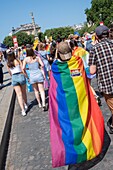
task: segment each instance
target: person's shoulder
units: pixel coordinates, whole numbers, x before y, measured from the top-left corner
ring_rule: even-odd
[[[24,60],[25,62],[29,62],[30,61],[30,57],[25,57]]]
[[[102,42],[97,42],[96,44],[92,45],[92,49],[94,49],[100,46],[101,46]]]

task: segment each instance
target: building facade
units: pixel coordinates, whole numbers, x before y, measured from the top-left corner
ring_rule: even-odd
[[[40,32],[41,32],[41,27],[36,24],[35,25],[35,29],[34,26],[31,22],[30,24],[26,24],[20,25],[21,26],[16,28],[12,27],[12,31],[8,34],[11,36],[14,34],[15,34],[19,32],[24,32],[28,34],[28,35],[32,35],[30,34],[34,35]],[[35,31],[36,31],[36,32],[35,33]]]

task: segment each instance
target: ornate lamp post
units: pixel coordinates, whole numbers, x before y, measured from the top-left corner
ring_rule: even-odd
[[[99,14],[100,20],[100,25],[104,25],[103,20],[102,22],[103,18],[102,20],[102,14],[101,13]]]
[[[30,13],[32,19],[32,23],[34,28],[34,35],[36,39],[37,37],[37,35],[35,22],[33,14],[33,12]]]
[[[12,27],[12,35],[13,35],[15,31],[14,27]]]
[[[99,14],[100,20],[101,22],[102,20],[102,14],[101,13]]]

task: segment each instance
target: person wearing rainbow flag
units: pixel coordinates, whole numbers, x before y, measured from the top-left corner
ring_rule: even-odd
[[[58,167],[73,164],[77,164],[94,158],[101,153],[104,137],[104,121],[102,113],[95,99],[89,84],[84,67],[82,58],[78,56],[72,56],[72,50],[67,42],[60,42],[57,46],[56,53],[57,57],[54,61],[51,68],[50,80],[49,97],[49,106],[50,128],[50,138],[52,158],[52,167]]]
[[[50,72],[51,68],[49,62],[49,58],[48,53],[45,48],[45,44],[41,42],[40,42],[38,46],[38,54],[39,54],[41,59],[44,64],[44,70],[46,78],[44,82],[44,88],[47,89],[49,88],[49,82]]]

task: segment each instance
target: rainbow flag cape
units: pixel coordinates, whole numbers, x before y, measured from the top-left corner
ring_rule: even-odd
[[[90,79],[94,78],[95,76],[96,78],[96,74],[92,75],[90,74],[88,62],[89,58],[89,52],[87,52],[84,48],[80,47],[75,47],[75,49],[73,51],[73,56],[78,56],[82,58],[83,62],[87,77]]]
[[[78,56],[74,56],[67,62],[62,62],[58,60],[55,60],[52,65],[51,72],[50,80],[49,97],[49,106],[50,128],[50,138],[52,158],[52,166],[57,167],[71,164],[75,164],[90,160],[95,157],[101,152],[103,144],[104,132],[104,120],[100,109],[95,99],[85,72],[82,59]]]

